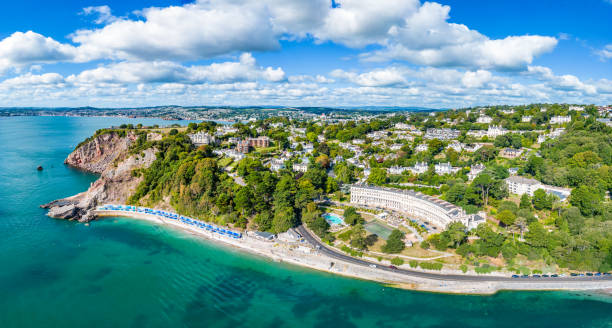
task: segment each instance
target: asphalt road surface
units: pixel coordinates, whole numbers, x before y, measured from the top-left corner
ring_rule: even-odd
[[[314,246],[322,253],[330,257],[354,264],[368,267],[373,264],[376,265],[376,269],[403,274],[407,276],[437,280],[446,281],[468,281],[491,282],[497,281],[523,283],[538,283],[544,281],[558,282],[567,281],[575,282],[576,281],[589,281],[612,280],[612,276],[608,275],[597,276],[557,277],[543,277],[537,278],[533,277],[525,278],[518,278],[483,275],[479,276],[452,274],[433,273],[406,269],[394,268],[352,257],[330,248],[313,235],[313,233],[302,225],[295,229],[300,233],[307,242]]]

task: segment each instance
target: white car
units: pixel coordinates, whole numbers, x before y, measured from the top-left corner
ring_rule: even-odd
[[[374,264],[370,264],[369,267],[371,268],[375,268],[378,267]]]

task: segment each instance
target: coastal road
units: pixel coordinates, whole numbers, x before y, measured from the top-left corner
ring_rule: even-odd
[[[368,267],[373,264],[376,265],[376,269],[402,274],[407,276],[444,281],[467,281],[490,282],[501,282],[532,283],[536,284],[543,281],[556,282],[578,282],[612,280],[612,276],[559,277],[542,278],[516,278],[497,276],[492,276],[484,275],[480,276],[453,274],[442,274],[397,268],[395,269],[375,263],[352,257],[330,248],[323,243],[306,228],[302,224],[295,229],[303,236],[306,241],[317,248],[322,253],[332,258],[359,265]]]

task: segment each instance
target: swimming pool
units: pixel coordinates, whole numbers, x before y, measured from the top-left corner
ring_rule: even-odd
[[[344,223],[343,219],[339,216],[333,213],[324,213],[323,216],[327,222],[333,225],[340,225],[344,224]]]

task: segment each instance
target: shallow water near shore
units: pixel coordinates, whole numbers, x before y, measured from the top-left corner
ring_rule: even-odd
[[[86,225],[47,218],[38,205],[85,190],[96,176],[66,167],[61,163],[77,144],[97,129],[123,123],[168,125],[173,122],[148,119],[50,117],[0,118],[0,327],[331,327],[612,327],[612,303],[607,296],[568,292],[502,292],[492,296],[445,295],[393,289],[376,283],[347,278],[273,261],[215,244],[187,233],[138,220],[110,218]],[[45,170],[35,171],[40,164]]]

